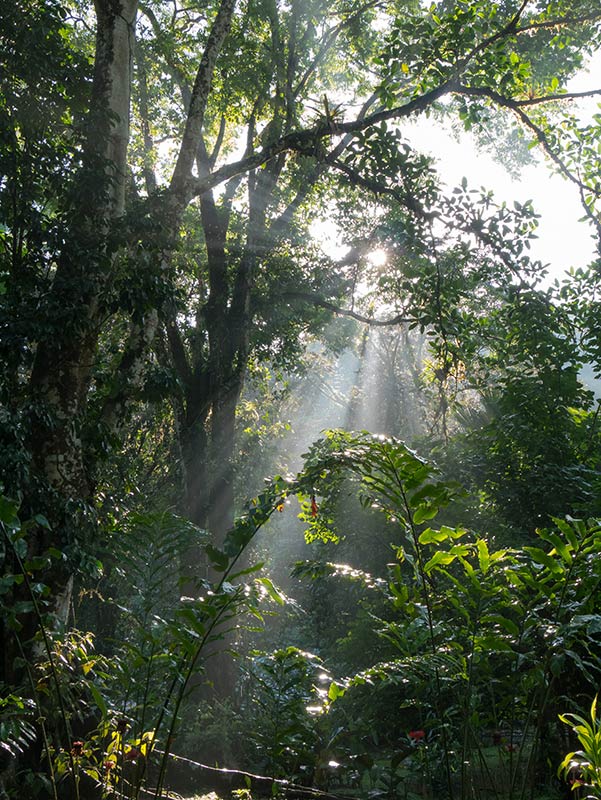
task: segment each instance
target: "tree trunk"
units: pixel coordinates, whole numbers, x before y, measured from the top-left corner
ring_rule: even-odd
[[[97,24],[94,79],[89,120],[88,146],[93,154],[105,160],[110,185],[104,208],[96,209],[103,212],[102,217],[115,218],[122,215],[124,208],[127,164],[127,151],[129,139],[129,120],[134,42],[134,29],[138,0],[95,0]]]
[[[205,416],[201,413],[195,413],[195,407],[188,404],[186,418],[182,424],[179,434],[184,468],[185,500],[186,515],[196,525],[201,528],[206,528],[208,523],[209,498],[208,493],[208,439],[205,424]]]
[[[234,479],[235,421],[236,409],[242,387],[242,379],[238,379],[233,386],[228,386],[224,392],[219,394],[212,407],[211,426],[211,456],[210,460],[212,475],[208,516],[208,526],[217,547],[222,545],[227,531],[233,526],[235,503]]]
[[[107,257],[106,234],[110,233],[111,221],[123,213],[128,135],[133,31],[137,0],[96,0],[97,26],[95,68],[84,162],[79,178],[78,193],[89,198],[89,203],[77,217],[74,213],[72,227],[67,233],[65,246],[60,258],[46,311],[48,318],[48,336],[39,342],[32,369],[31,388],[38,410],[32,426],[31,448],[34,471],[62,497],[88,498],[91,490],[90,478],[85,465],[80,430],[98,340],[100,298],[107,276],[105,261]]]

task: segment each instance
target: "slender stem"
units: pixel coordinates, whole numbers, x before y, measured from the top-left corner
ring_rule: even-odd
[[[155,798],[160,798],[162,795],[162,791],[170,749],[172,739],[178,719],[179,710],[188,684],[193,673],[198,659],[203,649],[216,626],[220,622],[223,615],[237,597],[235,594],[231,601],[227,601],[217,614],[201,640],[193,656],[190,660],[185,676],[176,699],[171,721],[166,739],[165,748],[161,761],[155,794]]]
[[[464,726],[462,750],[461,771],[462,778],[461,785],[462,800],[466,797],[467,753],[468,755],[468,741],[470,730],[469,713],[471,708],[472,702],[471,694],[472,690],[474,666],[475,639],[479,623],[482,598],[482,594],[480,594],[474,616],[472,634],[470,638],[470,652],[468,658],[469,663],[468,676],[468,683],[466,693],[464,712]]]
[[[53,762],[51,756],[50,747],[45,724],[45,721],[39,701],[30,665],[27,659],[19,636],[15,634],[17,645],[25,664],[28,679],[38,714],[38,720],[40,724],[44,749],[48,763],[50,772],[50,778],[54,800],[58,800],[58,796]]]
[[[144,737],[144,732],[146,717],[146,712],[150,688],[151,673],[156,643],[154,639],[153,639],[150,653],[148,657],[142,704],[142,714],[140,722],[140,737]],[[140,793],[145,774],[145,767],[137,778],[133,793],[134,800],[138,799]]]
[[[422,589],[422,594],[426,608],[429,632],[431,653],[435,657],[437,649],[434,630],[433,610],[430,596],[427,587],[427,577],[425,571],[422,551],[419,543],[419,539],[406,493],[404,483],[394,463],[387,452],[385,452],[386,459],[391,468],[402,497],[416,556],[419,576]],[[436,688],[436,711],[440,720],[444,751],[445,769],[450,800],[454,799],[449,753],[449,744],[445,721],[440,703],[442,692],[442,687],[438,665],[435,661],[434,669]]]
[[[201,653],[213,632],[223,616],[239,598],[239,592],[224,604],[215,617],[202,638],[193,656],[190,660],[183,680],[176,698],[170,726],[168,732],[164,751],[161,761],[155,794],[155,798],[161,798],[162,791],[170,749],[170,742],[173,736],[177,722],[179,710],[187,687]],[[215,593],[218,597],[224,584],[244,551],[261,527],[267,522],[274,512],[277,504],[275,498],[272,507],[261,522],[257,524],[246,542],[239,549],[228,565],[216,587]],[[153,742],[181,672],[179,670],[170,687],[168,698],[163,705],[157,726],[153,735]],[[184,660],[182,666],[187,662]]]

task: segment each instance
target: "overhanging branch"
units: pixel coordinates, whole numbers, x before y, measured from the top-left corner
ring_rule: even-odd
[[[530,118],[523,109],[526,105],[533,105],[535,102],[519,101],[508,98],[493,90],[482,87],[461,87],[460,92],[466,95],[485,97],[515,113],[519,120],[533,133],[544,152],[553,162],[557,167],[562,175],[578,187],[582,205],[586,215],[594,226],[601,241],[601,222],[594,213],[584,198],[584,192],[595,191],[581,180],[579,176],[572,171],[553,147],[545,131]],[[577,97],[599,95],[601,90],[596,90],[586,93],[578,93],[573,96]],[[560,95],[561,99],[570,99],[571,95]]]
[[[446,81],[441,85],[398,107],[380,110],[364,117],[345,122],[322,124],[303,130],[287,134],[269,146],[258,152],[226,165],[203,177],[190,178],[187,183],[187,196],[189,200],[200,195],[209,189],[238,174],[245,173],[258,168],[270,161],[278,155],[286,151],[305,153],[321,139],[334,135],[341,135],[349,133],[359,133],[380,122],[392,119],[401,119],[429,108],[436,100],[458,89],[459,83],[454,78]]]
[[[280,296],[284,299],[298,300],[326,309],[340,316],[345,316],[356,320],[362,323],[377,327],[383,327],[411,323],[412,319],[407,317],[403,314],[399,314],[387,319],[379,319],[362,315],[350,309],[344,309],[310,292],[291,291],[285,292]]]

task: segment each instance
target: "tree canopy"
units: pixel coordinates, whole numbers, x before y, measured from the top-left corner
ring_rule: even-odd
[[[601,258],[600,116],[580,117],[577,102],[601,91],[573,92],[570,81],[601,48],[599,0],[444,0],[427,4],[411,0],[208,0],[17,0],[0,16],[0,293],[2,542],[0,588],[5,646],[0,672],[0,699],[17,722],[5,732],[10,759],[33,747],[47,770],[36,791],[57,795],[57,779],[70,774],[78,794],[80,748],[66,697],[79,698],[108,724],[117,690],[102,659],[137,659],[148,667],[146,701],[124,699],[120,714],[135,724],[141,773],[126,778],[140,793],[150,750],[172,738],[208,648],[241,613],[260,616],[259,599],[284,600],[269,576],[256,577],[249,545],[294,495],[318,552],[302,574],[314,580],[317,615],[321,580],[342,574],[321,553],[346,525],[340,548],[363,557],[345,574],[364,587],[388,569],[389,544],[372,546],[341,498],[358,487],[363,508],[384,509],[387,525],[399,523],[408,541],[395,543],[397,564],[384,593],[342,644],[356,677],[332,685],[330,701],[379,677],[392,686],[395,671],[361,661],[361,636],[376,637],[370,620],[383,613],[381,632],[410,670],[418,664],[408,631],[421,625],[431,684],[415,684],[423,726],[431,714],[451,795],[453,714],[442,706],[454,698],[468,715],[474,694],[442,690],[471,677],[483,650],[516,653],[530,635],[532,660],[549,642],[543,623],[569,627],[568,599],[590,623],[583,646],[566,627],[561,663],[577,665],[589,690],[599,672],[587,662],[598,611],[586,570],[598,542],[596,523],[557,522],[560,534],[539,533],[564,516],[596,518],[599,510],[599,401],[582,377],[582,368],[600,374],[599,259],[553,283],[530,251],[539,220],[532,202],[499,203],[490,187],[446,186],[408,132],[416,119],[474,132],[514,168],[533,150],[578,190],[583,210],[583,236],[593,235]],[[263,769],[297,773],[320,738],[301,713],[319,663],[295,648],[300,639],[253,663],[253,680],[262,687],[249,704],[267,715],[253,745],[268,752]],[[318,391],[337,392],[330,380],[352,351],[356,366],[342,427],[314,448],[297,479],[276,478],[261,495],[264,475],[282,468],[275,451],[288,434],[294,403],[307,426],[320,430]],[[544,744],[558,663],[549,656],[543,677],[528,671],[519,703],[534,704],[549,678],[526,773]],[[290,732],[269,726],[267,709],[287,673],[300,687],[289,698]],[[28,714],[40,701],[38,679],[61,712],[55,728],[37,728]],[[486,659],[470,690],[493,674],[505,693],[498,712],[506,722],[510,703],[497,661]],[[88,659],[92,640],[71,625],[75,605],[102,644],[97,668]],[[460,667],[438,649],[461,616]],[[103,754],[126,780],[123,730]],[[328,219],[339,241],[335,252],[320,240],[316,219]],[[149,735],[145,715],[150,696],[167,698]],[[344,638],[324,621],[323,654]],[[512,585],[532,632],[522,629],[511,605]],[[374,420],[385,440],[348,432]],[[156,797],[165,783],[169,746],[157,767]],[[120,592],[128,598],[129,618],[112,602]],[[486,607],[485,633],[468,635]],[[445,519],[438,533],[425,526],[440,511]],[[120,650],[109,632],[117,626],[129,651]],[[110,796],[110,780],[86,772]],[[476,734],[464,726],[463,754]],[[78,663],[95,681],[75,679]],[[471,610],[463,617],[453,586]],[[166,669],[152,672],[159,649]],[[572,569],[586,591],[571,588]],[[465,545],[462,525],[477,531]],[[404,603],[403,624],[391,617]]]

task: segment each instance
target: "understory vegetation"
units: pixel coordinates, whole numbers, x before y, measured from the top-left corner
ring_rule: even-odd
[[[0,800],[115,800],[177,797],[432,800],[547,800],[601,798],[601,730],[597,702],[601,679],[601,118],[595,103],[601,87],[575,91],[573,82],[600,57],[601,17],[598,0],[440,0],[287,0],[13,0],[0,16],[0,525]],[[540,218],[532,200],[502,201],[490,187],[442,180],[445,155],[422,152],[418,140],[437,127],[517,173],[535,163],[560,175],[581,204],[581,237],[591,240],[591,263],[542,264],[534,255]]]

